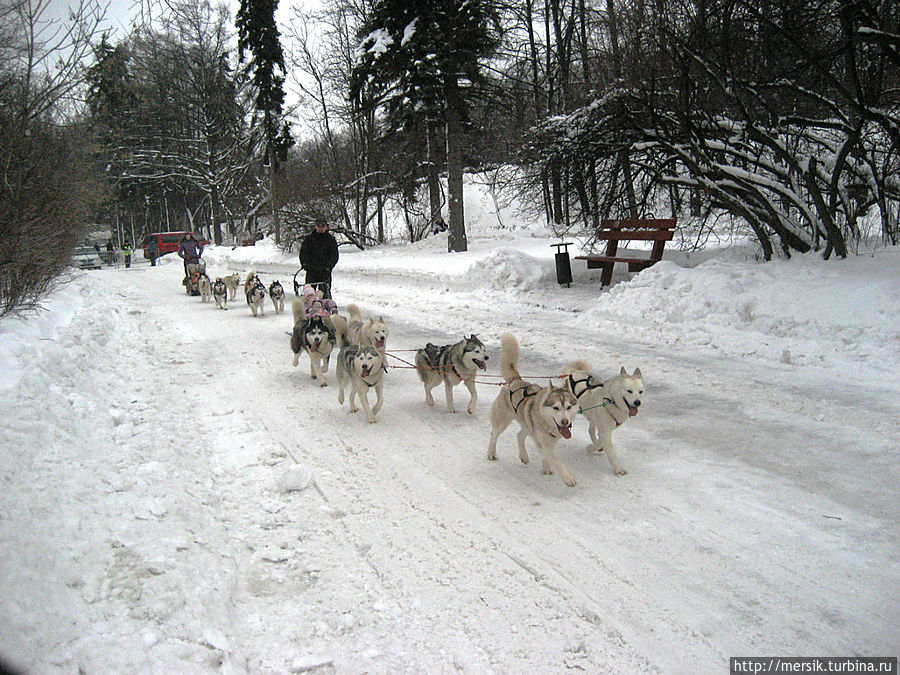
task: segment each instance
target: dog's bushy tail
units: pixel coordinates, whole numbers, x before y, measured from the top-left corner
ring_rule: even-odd
[[[562,374],[567,375],[577,372],[585,372],[589,373],[593,371],[589,363],[583,360],[576,360],[567,364],[563,369]]]
[[[334,314],[329,317],[331,325],[334,328],[337,345],[339,349],[350,344],[349,335],[349,326],[346,318],[338,314]]]
[[[500,336],[501,347],[500,366],[500,372],[508,384],[509,383],[521,377],[517,369],[517,364],[519,357],[519,345],[516,339],[513,335],[507,333]]]
[[[351,321],[362,321],[361,312],[357,304],[352,303],[348,303],[346,307],[347,312]]]
[[[305,318],[305,304],[302,298],[295,298],[292,302],[292,308],[293,322],[295,326],[302,320]]]

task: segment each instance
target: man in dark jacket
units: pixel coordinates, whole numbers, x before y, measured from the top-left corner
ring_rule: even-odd
[[[323,219],[318,219],[315,224],[313,232],[306,236],[301,245],[299,254],[301,266],[306,272],[305,284],[315,285],[322,290],[326,299],[332,298],[331,291],[332,271],[339,259],[338,245],[336,239],[328,230],[328,223]]]

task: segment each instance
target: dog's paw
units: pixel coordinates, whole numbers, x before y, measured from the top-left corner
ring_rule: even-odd
[[[567,471],[566,474],[562,476],[564,482],[566,486],[570,487],[574,487],[576,485],[576,481]]]
[[[487,455],[487,459],[490,461],[496,461],[497,459],[496,453],[495,450],[489,449]]]
[[[615,470],[616,475],[623,476],[627,474],[627,470],[621,467],[620,467]]]
[[[467,413],[471,415],[474,414],[475,409],[474,405],[470,405],[467,409]]]
[[[355,413],[359,411],[359,408],[355,406],[354,406],[349,409],[350,414],[351,413]]]
[[[320,384],[320,387],[324,387],[328,386],[327,382],[323,379],[322,379],[319,384]]]

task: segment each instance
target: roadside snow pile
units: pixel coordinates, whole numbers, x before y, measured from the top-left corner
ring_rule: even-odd
[[[616,284],[600,303],[586,311],[585,321],[617,320],[622,331],[636,337],[638,332],[647,332],[648,322],[654,337],[668,343],[705,344],[737,356],[755,355],[794,364],[831,364],[834,358],[856,358],[863,362],[881,361],[886,365],[896,361],[900,334],[900,319],[895,314],[900,298],[896,280],[900,274],[900,250],[888,249],[873,257],[856,257],[842,261],[823,261],[817,253],[763,264],[713,259],[688,270],[665,260],[635,276],[630,282]]]
[[[557,283],[551,277],[551,271],[548,267],[547,262],[512,248],[498,248],[470,266],[465,275],[466,281],[473,287],[484,287],[499,292],[527,292],[546,289]]]
[[[37,314],[32,314],[22,317],[8,317],[3,320],[0,344],[0,392],[15,386],[21,378],[24,370],[41,359],[43,354],[52,348],[60,330],[69,325],[74,315],[81,307],[88,292],[88,280],[84,273],[78,271],[73,282],[60,288],[44,300],[44,308]]]

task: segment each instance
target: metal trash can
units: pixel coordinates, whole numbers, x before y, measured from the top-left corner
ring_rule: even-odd
[[[560,285],[564,284],[569,288],[572,281],[572,276],[570,260],[567,248],[572,242],[563,242],[550,245],[557,248],[557,252],[555,256],[556,272],[557,280]]]

